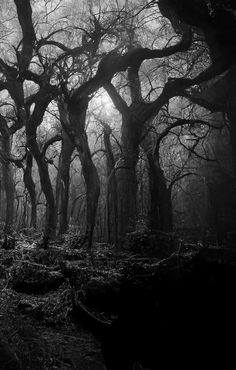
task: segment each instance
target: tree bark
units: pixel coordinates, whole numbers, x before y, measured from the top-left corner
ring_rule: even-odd
[[[4,232],[6,233],[10,233],[14,218],[14,214],[15,194],[15,186],[13,177],[12,166],[10,163],[4,163],[2,167],[3,169],[3,175],[4,183],[6,198],[6,214]]]
[[[11,163],[6,159],[7,160],[1,160],[2,165],[3,179],[4,188],[6,196],[6,211],[4,231],[6,233],[10,233],[14,218],[15,204],[15,185],[13,177],[13,171]],[[2,151],[6,156],[6,157],[10,157],[11,151],[11,141],[10,137],[7,133],[2,130],[2,135],[0,139],[0,144]]]
[[[26,158],[26,167],[24,171],[23,180],[30,197],[31,207],[31,212],[30,227],[32,227],[36,230],[37,224],[37,212],[36,199],[36,195],[35,184],[32,177],[32,168],[33,160],[32,155],[28,150]]]
[[[39,173],[41,187],[46,199],[46,223],[45,227],[44,236],[46,239],[50,238],[54,238],[56,233],[56,210],[53,189],[48,169],[48,164],[45,158],[45,150],[41,152],[37,140],[37,129],[43,121],[44,114],[49,104],[55,95],[59,94],[56,88],[46,83],[46,84],[41,87],[39,91],[34,98],[35,105],[32,113],[28,112],[28,116],[25,120],[26,132],[27,149],[29,149],[37,164]]]
[[[47,204],[46,215],[46,219],[45,236],[51,238],[55,237],[56,227],[56,223],[55,204],[53,190],[48,170],[48,165],[44,157],[40,151],[36,138],[36,127],[28,123],[26,127],[27,142],[27,146],[35,159],[38,167],[39,174],[41,186],[46,199]]]
[[[70,171],[71,157],[74,150],[74,145],[64,130],[63,131],[63,135],[61,151],[60,155],[58,175],[57,181],[58,185],[57,198],[57,203],[56,207],[59,212],[59,229],[58,234],[61,235],[67,232],[68,228],[68,204],[69,198],[70,176]]]
[[[146,135],[144,131],[144,137],[140,145],[146,155],[148,162],[149,189],[150,199],[150,206],[148,216],[148,227],[152,230],[170,231],[173,225],[172,214],[171,187],[167,187],[165,176],[160,164],[159,152],[160,140],[160,136],[157,141],[157,139],[153,137],[148,124],[145,130],[147,130]]]
[[[231,67],[226,74],[219,78],[215,81],[211,81],[207,82],[203,91],[199,94],[188,94],[186,95],[192,102],[204,107],[212,112],[225,112],[230,122],[230,137],[232,145],[234,160],[234,170],[236,176],[236,62]]]
[[[171,191],[167,188],[166,181],[163,171],[160,166],[159,162],[155,159],[151,153],[148,153],[147,156],[149,167],[149,178],[150,200],[149,223],[149,228],[154,230],[169,231],[172,229],[172,212]]]
[[[87,106],[88,108],[88,98],[86,97],[75,103],[72,101],[68,104],[68,108],[69,117],[65,110],[65,105],[60,104],[59,106],[61,111],[62,122],[65,130],[77,149],[81,164],[83,176],[85,181],[87,191],[86,196],[87,213],[86,218],[86,226],[85,239],[87,239],[89,248],[91,248],[94,229],[95,225],[100,189],[100,184],[97,170],[92,160],[92,158],[85,129]]]
[[[112,149],[110,138],[112,131],[108,124],[102,122],[104,129],[104,144],[106,152],[107,172],[108,183],[107,184],[107,234],[109,243],[113,242],[116,246],[118,243],[118,210],[117,187],[117,182],[115,170],[115,161]]]
[[[235,177],[236,175],[236,62],[234,66],[230,71],[229,70],[228,76],[223,77],[223,82],[225,79],[225,84],[227,88],[227,98],[225,104],[226,111],[228,118],[230,122],[230,137],[232,145],[233,150],[234,162],[234,167]]]
[[[118,207],[118,233],[120,238],[124,237],[125,233],[131,231],[135,228],[137,213],[137,207],[136,203],[137,199],[137,183],[136,170],[139,154],[140,132],[138,125],[129,117],[123,117],[121,143],[122,153],[116,169],[117,179]]]

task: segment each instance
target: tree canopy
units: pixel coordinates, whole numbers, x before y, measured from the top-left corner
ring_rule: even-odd
[[[196,0],[191,2],[170,0],[150,1],[108,1],[81,2],[58,0],[38,2],[16,0],[2,3],[2,14],[0,55],[0,83],[1,109],[0,116],[2,181],[4,190],[5,230],[9,231],[15,222],[26,227],[43,227],[42,219],[45,223],[44,231],[46,239],[65,232],[72,219],[91,246],[95,227],[97,236],[118,243],[126,233],[135,230],[138,220],[143,217],[150,228],[168,230],[173,228],[173,199],[177,193],[177,183],[189,183],[194,176],[199,176],[198,162],[215,160],[209,149],[215,131],[224,130],[222,137],[232,143],[232,157],[236,157],[236,138],[234,121],[235,111],[235,92],[233,79],[235,72],[235,48],[231,37],[236,33],[235,7],[232,1],[212,1]],[[183,155],[165,156],[174,146],[182,151]],[[221,113],[215,123],[210,114]],[[142,168],[147,172],[140,181],[140,172]],[[140,207],[140,198],[145,206]]]

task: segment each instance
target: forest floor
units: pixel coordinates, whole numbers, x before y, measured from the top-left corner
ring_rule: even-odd
[[[39,247],[36,241],[32,238],[22,235],[16,239],[14,249],[0,249],[0,341],[6,343],[19,359],[23,370],[71,369],[92,370],[104,370],[105,366],[101,352],[101,344],[92,334],[81,326],[79,322],[74,323],[70,316],[71,306],[71,286],[67,277],[53,289],[40,289],[36,284],[34,289],[34,279],[30,274],[36,269],[58,272],[72,270],[79,271],[80,295],[85,295],[86,286],[90,285],[90,301],[94,307],[98,304],[97,309],[101,312],[107,309],[102,306],[108,304],[108,313],[104,314],[103,318],[112,318],[112,312],[116,302],[112,302],[114,294],[108,298],[109,302],[102,299],[93,305],[93,288],[97,290],[99,282],[106,282],[110,280],[114,288],[113,282],[120,278],[120,272],[135,261],[139,260],[136,255],[126,252],[118,253],[106,244],[95,244],[93,248],[93,259],[85,248],[77,248],[76,238],[70,236],[60,244],[53,243],[45,250]],[[31,289],[24,291],[24,284],[32,281]],[[144,262],[154,263],[155,258],[145,258]],[[105,296],[102,288],[100,298]],[[139,258],[142,263],[144,258]]]
[[[67,281],[60,285],[58,289],[49,291],[42,294],[38,294],[19,292],[15,291],[12,286],[12,273],[15,268],[26,261],[32,264],[45,265],[49,268],[58,269],[58,263],[62,261],[66,262],[66,258],[61,248],[50,247],[49,251],[43,251],[39,249],[33,241],[20,240],[16,242],[15,250],[0,250],[0,272],[1,276],[0,285],[0,338],[6,342],[9,346],[17,355],[22,365],[22,370],[51,369],[92,369],[97,370],[104,369],[99,343],[92,334],[82,328],[77,326],[69,319],[68,314],[71,304],[69,300],[70,287]],[[73,251],[73,257],[76,261],[76,251]],[[53,252],[54,258],[48,257]],[[71,253],[69,253],[71,259]]]
[[[182,330],[185,322],[185,331],[189,336],[189,322],[199,316],[195,330],[197,332],[211,321],[214,329],[216,319],[219,325],[218,315],[228,318],[231,327],[235,328],[233,296],[236,278],[236,250],[231,248],[215,247],[204,247],[199,243],[178,243],[174,245],[167,235],[156,244],[153,239],[150,244],[141,232],[138,236],[133,234],[129,245],[118,251],[113,247],[104,243],[94,243],[91,254],[85,246],[81,247],[79,235],[69,233],[63,240],[52,242],[45,249],[40,238],[19,234],[14,238],[9,237],[8,244],[4,239],[0,242],[0,357],[2,361],[2,351],[6,346],[19,358],[23,370],[75,369],[84,370],[105,370],[100,337],[96,336],[81,312],[80,302],[97,318],[103,321],[110,322],[117,318],[117,308],[122,301],[122,285],[127,287],[127,281],[147,282],[145,289],[149,287],[150,277],[158,273],[154,284],[162,281],[161,270],[167,278],[161,284],[165,294],[159,297],[164,307],[176,310],[182,319],[178,322],[172,314],[168,316],[168,309],[163,311],[167,325],[163,332],[170,330],[173,334]],[[143,332],[141,340],[144,349],[148,335],[147,326],[153,327],[152,319],[147,306],[146,293],[141,298],[139,288],[135,294],[128,290],[128,295],[123,296],[123,309],[124,327],[127,333],[121,333],[121,342],[127,337],[129,342],[136,342],[137,330],[137,321],[143,320]],[[181,297],[173,294],[172,285],[182,293]],[[0,361],[0,370],[9,370]],[[219,304],[219,309],[215,311],[215,304]],[[153,328],[154,336],[159,329]],[[127,300],[129,307],[126,319]],[[155,358],[152,369],[156,369]],[[229,335],[222,329],[222,335]],[[183,273],[186,268],[186,281]],[[143,369],[139,363],[137,369]],[[168,249],[167,255],[162,251]],[[208,297],[213,290],[213,296]],[[159,249],[155,255],[158,244]],[[5,347],[1,346],[5,342]]]

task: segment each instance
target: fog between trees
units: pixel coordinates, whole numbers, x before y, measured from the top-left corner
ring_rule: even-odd
[[[120,244],[127,233],[148,229],[169,232],[176,229],[198,228],[201,232],[217,233],[219,241],[230,231],[235,229],[235,94],[234,83],[235,79],[234,50],[228,34],[235,28],[234,10],[222,8],[216,4],[211,9],[200,2],[201,22],[199,22],[194,6],[182,13],[174,1],[147,2],[139,1],[30,1],[13,0],[1,3],[0,47],[0,162],[1,228],[6,234],[16,230],[41,230],[47,238],[53,238],[71,229],[81,234],[91,247],[92,240]],[[217,25],[227,21],[228,27],[225,32]]]

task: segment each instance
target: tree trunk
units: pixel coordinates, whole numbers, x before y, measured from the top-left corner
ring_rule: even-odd
[[[136,222],[137,212],[137,208],[136,204],[137,198],[137,185],[136,170],[139,153],[140,131],[133,121],[123,116],[121,142],[122,154],[116,169],[117,181],[118,205],[118,230],[119,238],[122,238],[128,232],[134,230]]]
[[[14,214],[15,206],[14,208],[15,200],[15,185],[13,177],[13,171],[12,166],[10,162],[6,160],[2,160],[2,168],[3,180],[4,188],[6,196],[6,210],[5,221],[4,232],[6,233],[10,233],[14,218]],[[11,149],[10,135],[3,135],[1,138],[1,146],[3,153],[5,153],[6,157],[10,157]]]
[[[55,204],[53,190],[48,170],[48,165],[46,162],[44,157],[40,151],[38,145],[36,138],[36,127],[32,126],[29,123],[26,128],[27,141],[27,145],[36,161],[38,167],[41,186],[46,199],[47,206],[46,213],[46,219],[45,236],[49,238],[55,237],[56,227],[56,223]]]
[[[67,232],[68,228],[68,202],[69,198],[70,176],[70,171],[71,157],[74,150],[74,145],[64,130],[63,131],[63,135],[62,146],[60,155],[58,175],[57,181],[58,185],[58,192],[57,196],[58,200],[57,201],[58,205],[56,207],[59,211],[59,229],[58,234],[61,235]]]
[[[31,210],[30,227],[32,227],[36,230],[37,224],[37,214],[36,197],[35,184],[32,177],[32,169],[33,159],[32,155],[28,150],[26,160],[26,167],[24,171],[23,180],[30,197],[31,206]]]
[[[148,163],[149,167],[148,169],[149,181],[150,205],[150,206],[148,214],[148,227],[152,230],[160,230],[161,228],[161,219],[159,203],[160,203],[160,196],[159,171],[157,167],[154,162],[152,154],[147,154]]]
[[[82,172],[85,180],[87,193],[86,196],[87,214],[86,237],[88,240],[89,247],[91,247],[93,233],[95,225],[98,202],[100,191],[100,186],[99,179],[96,167],[93,163],[90,152],[86,133],[85,133],[79,137],[76,137],[75,140],[76,147],[78,151],[82,167]]]
[[[6,214],[4,232],[6,233],[10,233],[14,218],[14,213],[15,193],[15,186],[13,177],[12,166],[10,163],[6,163],[2,166],[3,172],[3,177],[5,190],[6,198]]]
[[[111,128],[105,123],[103,123],[104,131],[104,144],[106,152],[107,177],[108,178],[107,189],[107,223],[106,221],[107,227],[107,235],[109,243],[113,242],[117,247],[118,239],[118,210],[117,187],[117,183],[115,169],[115,161],[110,140]]]
[[[75,104],[72,103],[68,105],[69,119],[69,126],[68,121],[66,122],[64,116],[64,127],[71,140],[73,141],[78,152],[82,168],[82,171],[86,186],[86,192],[87,190],[86,199],[87,210],[86,221],[86,229],[85,236],[88,241],[88,245],[90,249],[92,244],[92,240],[95,224],[99,197],[100,191],[100,184],[98,175],[97,170],[92,160],[91,152],[90,152],[87,135],[85,129],[86,115],[88,104],[88,99],[86,98]]]
[[[235,83],[236,75],[236,65],[232,70],[230,74],[231,80],[230,84],[227,86],[230,86],[227,96],[226,106],[226,110],[228,118],[230,122],[230,136],[232,145],[233,153],[234,167],[235,177],[236,175],[236,81]],[[226,82],[230,83],[229,82],[228,79]]]
[[[168,189],[166,185],[166,181],[162,170],[159,163],[155,160],[152,153],[148,153],[147,156],[149,167],[149,177],[150,199],[149,224],[149,228],[156,230],[168,231],[172,230],[173,225],[172,215],[171,189]]]

